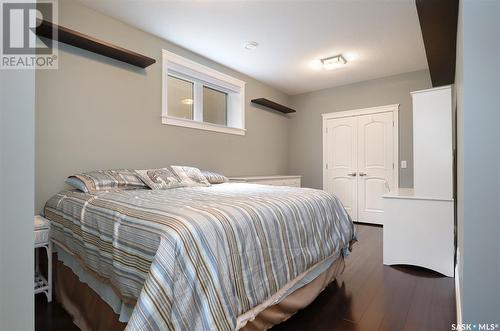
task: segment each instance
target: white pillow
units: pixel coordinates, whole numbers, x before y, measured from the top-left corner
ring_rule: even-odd
[[[171,166],[172,169],[179,178],[182,183],[186,183],[186,185],[191,187],[200,186],[209,186],[211,185],[205,177],[198,168],[187,166]]]
[[[183,183],[180,179],[171,169],[167,168],[158,168],[160,169],[155,169],[135,170],[140,179],[149,187],[153,190],[161,190],[188,186],[188,183]]]

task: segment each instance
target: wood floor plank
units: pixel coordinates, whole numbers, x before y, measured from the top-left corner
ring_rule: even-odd
[[[427,277],[418,277],[414,295],[406,321],[404,331],[430,331],[429,318],[431,313],[432,305],[431,307],[435,282],[433,278]]]
[[[368,308],[375,298],[380,287],[383,286],[383,273],[381,272],[383,268],[379,263],[375,268],[371,269],[365,274],[367,277],[366,281],[362,286],[355,290],[349,291],[350,295],[352,296],[352,300],[351,305],[348,306],[345,314],[346,316],[345,318],[353,322],[358,323],[362,318],[366,312]]]
[[[429,320],[430,325],[429,330],[437,330],[435,331],[451,329],[451,324],[456,322],[456,303],[454,288],[454,283],[448,281],[452,278],[447,278],[439,277],[434,280],[435,282]]]
[[[416,285],[416,279],[405,274],[401,271],[389,267],[384,269],[384,275],[388,275],[384,280],[384,302],[383,311],[384,317],[381,324],[378,329],[380,331],[402,330],[404,328],[410,307],[413,298]]]

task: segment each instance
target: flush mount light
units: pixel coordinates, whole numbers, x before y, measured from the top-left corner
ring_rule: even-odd
[[[324,58],[320,60],[322,65],[324,69],[329,70],[330,70],[342,67],[346,65],[347,63],[346,59],[340,54],[335,56]]]
[[[352,51],[350,51],[342,54],[345,59],[349,62],[357,61],[360,57],[359,53]]]
[[[192,105],[194,103],[193,99],[187,98],[183,99],[181,101],[182,104],[187,105]]]
[[[259,44],[257,42],[253,41],[243,42],[243,47],[248,50],[253,50],[257,48]]]

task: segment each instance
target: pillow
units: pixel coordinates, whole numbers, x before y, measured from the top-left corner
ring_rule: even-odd
[[[200,186],[209,186],[211,185],[205,177],[198,168],[186,166],[171,166],[172,169],[182,182],[191,187]]]
[[[68,177],[65,181],[65,183],[83,192],[88,193],[88,191],[83,181],[75,177]]]
[[[68,178],[75,178],[82,181],[88,193],[94,193],[99,191],[114,190],[118,190],[143,189],[147,187],[134,170],[122,169],[116,170],[99,170],[73,175]]]
[[[182,183],[178,176],[169,168],[161,168],[157,169],[135,170],[140,178],[147,186],[153,190],[160,190],[188,186],[187,183]]]
[[[210,184],[219,184],[228,182],[229,180],[227,177],[219,173],[211,171],[204,170],[200,171]]]

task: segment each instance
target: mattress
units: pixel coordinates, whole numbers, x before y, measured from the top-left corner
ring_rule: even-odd
[[[57,259],[72,271],[79,281],[85,284],[97,294],[101,300],[105,302],[113,311],[117,316],[118,321],[124,323],[128,322],[134,308],[133,304],[123,302],[111,286],[97,278],[95,275],[87,271],[78,261],[75,257],[62,246],[55,242],[54,251],[57,255]],[[291,281],[266,301],[241,315],[237,319],[237,323],[236,330],[243,328],[249,321],[253,321],[259,314],[267,308],[280,303],[297,290],[309,284],[339,260],[339,253],[320,262],[308,270]],[[340,271],[344,266],[343,261],[339,261]]]
[[[52,221],[52,237],[74,256],[80,265],[110,287],[123,304],[134,305],[127,328],[131,330],[204,330],[208,329],[233,330],[237,328],[239,316],[257,307],[279,293],[289,283],[321,262],[345,253],[355,236],[354,226],[341,204],[334,196],[320,190],[267,186],[263,185],[226,183],[209,187],[181,188],[160,191],[142,190],[107,192],[89,194],[73,191],[63,191],[52,198],[46,203],[45,216]]]

